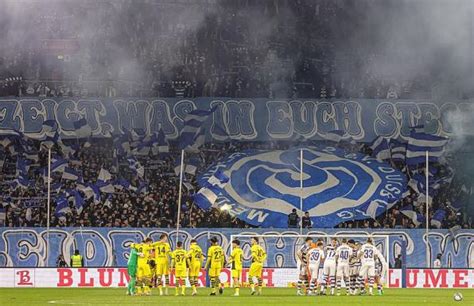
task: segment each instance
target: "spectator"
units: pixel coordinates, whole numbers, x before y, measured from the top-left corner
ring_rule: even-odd
[[[303,217],[302,218],[302,226],[303,228],[307,228],[308,229],[312,227],[312,222],[310,217],[309,212],[306,211]]]
[[[67,264],[65,260],[63,255],[59,255],[56,262],[56,267],[62,268],[67,267]]]
[[[297,210],[295,209],[293,209],[291,213],[288,216],[288,228],[297,228],[299,223],[299,219],[300,219],[297,213]]]
[[[401,269],[402,267],[402,256],[400,253],[396,258],[395,260],[394,267],[396,269]]]
[[[438,269],[442,267],[441,261],[442,255],[440,252],[438,255],[437,253],[437,256],[433,264],[433,268],[438,268]]]

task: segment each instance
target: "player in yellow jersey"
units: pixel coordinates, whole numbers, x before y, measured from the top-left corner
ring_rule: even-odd
[[[230,256],[230,260],[229,261],[231,265],[231,275],[233,279],[233,286],[235,290],[234,296],[239,296],[240,285],[242,272],[243,252],[243,251],[240,247],[240,241],[236,239],[232,241],[232,252]]]
[[[138,266],[137,273],[137,294],[139,295],[143,294],[150,295],[151,293],[150,287],[149,287],[151,279],[151,272],[150,267],[148,262],[150,258],[151,244],[152,241],[151,238],[146,238],[142,243],[135,246],[137,249],[139,255],[137,261],[137,268]]]
[[[253,296],[256,292],[259,296],[262,291],[262,279],[263,263],[266,258],[266,253],[262,247],[258,243],[258,237],[251,237],[251,252],[252,262],[249,271],[249,282],[251,286],[251,293]],[[255,290],[254,277],[257,279],[258,285],[258,291]]]
[[[222,294],[223,292],[223,288],[219,278],[221,271],[225,264],[225,256],[222,247],[218,245],[218,240],[216,237],[212,237],[210,241],[211,241],[211,246],[208,250],[207,260],[205,268],[209,270],[208,274],[210,278],[211,284],[211,291],[210,295],[216,295],[217,288],[219,288],[219,293]]]
[[[187,252],[183,249],[181,241],[178,241],[176,246],[178,247],[171,254],[172,261],[171,262],[171,268],[174,269],[175,275],[175,295],[178,296],[179,294],[179,287],[181,287],[181,295],[185,295],[185,291],[187,274]]]
[[[189,268],[189,280],[193,291],[192,295],[197,295],[197,290],[196,288],[198,283],[198,279],[201,269],[203,261],[203,255],[201,247],[198,245],[196,240],[192,239],[190,243],[190,247],[187,256]]]
[[[153,247],[155,255],[156,273],[156,276],[160,295],[163,295],[163,276],[165,279],[165,295],[168,295],[169,277],[169,261],[171,250],[170,246],[168,242],[168,237],[166,234],[162,234],[159,241],[154,243]]]

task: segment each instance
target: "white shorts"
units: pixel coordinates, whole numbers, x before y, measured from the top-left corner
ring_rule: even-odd
[[[360,267],[362,266],[358,265],[352,265],[354,266],[350,266],[349,271],[351,276],[357,276],[359,275]]]
[[[311,279],[312,280],[316,279],[316,281],[319,277],[320,266],[318,265],[309,265],[309,271]]]
[[[324,275],[335,276],[336,274],[336,263],[334,262],[325,262],[324,265],[323,269],[323,273]]]
[[[362,278],[373,277],[375,276],[375,269],[374,265],[366,264],[364,265],[362,265],[360,269],[359,276],[364,277]]]
[[[350,276],[349,269],[349,265],[345,264],[343,265],[339,265],[337,266],[336,275],[338,277],[348,277]]]

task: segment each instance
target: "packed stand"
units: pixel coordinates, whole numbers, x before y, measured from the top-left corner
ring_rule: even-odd
[[[390,12],[402,14],[405,6],[394,0],[392,4],[366,0],[351,1],[303,0],[272,1],[232,0],[199,0],[192,3],[154,0],[150,1],[115,0],[97,1],[63,1],[47,6],[35,0],[26,0],[16,4],[13,0],[0,13],[2,24],[0,52],[0,96],[79,97],[186,97],[314,98],[319,99],[342,98],[431,98],[435,90],[448,92],[441,87],[443,82],[456,82],[455,78],[444,78],[453,68],[442,54],[424,66],[433,67],[412,73],[401,73],[396,69],[387,69],[382,63],[400,68],[399,64],[429,58],[422,50],[408,57],[404,45],[397,45],[380,25],[380,32],[369,21],[381,18],[379,13],[390,7]],[[459,98],[465,98],[463,91],[450,83],[450,89]],[[429,36],[424,35],[418,39],[430,47]],[[380,45],[381,35],[388,45]]]
[[[136,157],[121,157],[120,136],[114,139],[61,140],[52,146],[51,183],[51,226],[104,227],[150,227],[173,228],[176,224],[179,180],[176,171],[176,162],[179,158],[179,152],[174,150],[174,143],[169,152],[156,154],[153,150],[144,154],[135,150]],[[20,134],[12,142],[11,137],[3,138],[0,144],[3,163],[1,176],[2,204],[6,212],[5,227],[47,226],[47,148],[38,141],[29,139]],[[446,164],[432,164],[433,180],[437,181],[431,192],[433,196],[429,219],[431,228],[472,228],[472,220],[464,214],[462,204],[469,193],[464,184],[464,178],[455,171],[462,168],[454,158]],[[403,199],[377,218],[338,224],[339,228],[415,228],[424,226],[425,197],[420,187],[411,183],[424,169],[410,169],[401,163],[391,163],[410,178],[409,188]],[[193,175],[185,174],[181,220],[181,227],[222,227],[245,228],[251,226],[230,215],[227,211],[214,208],[208,211],[203,210],[193,203],[193,195],[199,188]],[[194,158],[199,159],[197,174],[228,154],[248,149],[289,149],[295,142],[274,142],[243,142],[207,143]],[[338,146],[350,152],[371,153],[370,145],[345,142],[339,142]],[[411,205],[418,216],[418,221],[403,213],[402,208]],[[441,208],[446,212],[441,219],[432,215]],[[306,221],[305,227],[319,227]],[[139,167],[144,167],[141,173]],[[109,184],[102,181],[114,182]]]

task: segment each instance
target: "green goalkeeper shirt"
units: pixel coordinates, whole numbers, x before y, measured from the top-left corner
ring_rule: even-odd
[[[137,265],[138,257],[138,253],[136,249],[135,248],[131,248],[130,255],[127,263],[128,267],[136,267]]]

